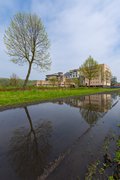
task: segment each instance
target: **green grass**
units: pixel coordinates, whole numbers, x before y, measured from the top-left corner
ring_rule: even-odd
[[[119,163],[120,163],[120,150],[118,150],[117,152],[116,150],[115,157],[115,161]]]
[[[120,137],[119,137],[116,144],[117,148],[115,155],[115,159],[114,160],[119,163],[120,163]]]
[[[73,89],[45,89],[41,90],[37,89],[29,90],[20,91],[22,90],[14,91],[16,90],[10,91],[1,91],[0,94],[0,107],[7,106],[15,105],[19,105],[25,103],[33,103],[48,100],[60,98],[66,97],[73,96],[85,95],[98,93],[103,92],[107,92],[114,91],[116,90],[112,89],[106,88],[108,89],[102,88],[78,88]]]

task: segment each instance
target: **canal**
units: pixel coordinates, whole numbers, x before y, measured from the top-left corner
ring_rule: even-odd
[[[7,109],[0,112],[0,180],[41,180],[45,179],[52,180],[63,180],[90,179],[90,174],[93,171],[89,172],[91,166],[97,164],[100,170],[101,168],[101,173],[97,171],[95,178],[107,179],[107,177],[112,175],[114,172],[115,165],[107,168],[102,171],[102,164],[105,164],[105,154],[112,156],[108,160],[114,156],[115,147],[115,143],[120,134],[120,105],[119,96],[115,93],[104,93],[102,94],[98,94],[86,96],[74,97],[67,98],[34,105],[19,107],[21,108]]]

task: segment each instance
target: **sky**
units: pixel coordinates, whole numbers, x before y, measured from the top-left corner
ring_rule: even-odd
[[[7,54],[3,39],[5,30],[7,29],[13,16],[18,12],[36,13],[42,20],[48,34],[48,37],[51,43],[50,54],[52,63],[50,71],[44,72],[40,72],[33,69],[30,76],[30,79],[40,80],[45,78],[45,74],[60,72],[66,72],[72,69],[79,68],[83,63],[90,55],[99,63],[105,63],[111,68],[113,76],[117,76],[118,81],[120,81],[120,9],[119,11],[120,4],[120,0],[0,0],[0,77],[10,77],[13,73],[17,74],[20,78],[24,79],[26,75],[28,66],[27,65],[21,66],[17,65],[10,61],[11,57]]]

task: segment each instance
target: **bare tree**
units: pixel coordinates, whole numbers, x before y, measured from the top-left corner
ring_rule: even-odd
[[[10,85],[13,86],[17,86],[19,83],[19,78],[14,72],[10,77]]]
[[[51,62],[49,52],[48,52],[50,45],[47,34],[40,18],[36,15],[29,14],[23,13],[17,13],[11,21],[10,25],[6,31],[5,32],[4,40],[6,45],[7,51],[8,54],[13,57],[12,60],[14,63],[22,65],[25,63],[27,63],[29,67],[28,68],[27,74],[24,83],[24,87],[26,86],[30,75],[32,66],[33,64],[38,68],[41,70],[47,70],[50,68]]]
[[[96,62],[90,55],[88,58],[83,64],[80,68],[80,71],[83,76],[88,79],[89,83],[89,87],[90,85],[91,80],[97,77],[99,72],[99,67],[100,69],[98,62],[97,64],[97,60]]]
[[[58,85],[58,81],[56,77],[51,77],[49,80],[53,86],[54,87],[56,85]]]

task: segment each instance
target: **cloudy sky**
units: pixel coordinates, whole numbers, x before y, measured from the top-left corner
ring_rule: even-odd
[[[51,43],[51,47],[50,51],[52,62],[51,70],[49,72],[43,73],[37,71],[33,69],[31,74],[30,79],[43,79],[45,74],[53,73],[60,71],[65,72],[71,69],[78,68],[88,57],[90,55],[96,60],[100,63],[108,64],[112,71],[113,75],[117,76],[119,82],[120,80],[120,0],[23,0],[0,0],[0,77],[10,77],[12,73],[16,73],[20,78],[25,78],[27,66],[20,66],[15,64],[10,61],[10,57],[4,52],[6,51],[3,39],[5,29],[8,27],[11,19],[17,12],[28,12],[35,13],[40,16],[45,26]]]

